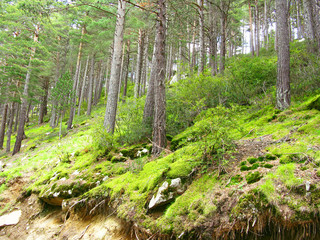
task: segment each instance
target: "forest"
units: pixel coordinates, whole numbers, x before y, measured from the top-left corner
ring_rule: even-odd
[[[320,193],[320,4],[318,0],[79,0],[1,0],[0,6],[0,238],[7,239],[292,239],[319,239]]]

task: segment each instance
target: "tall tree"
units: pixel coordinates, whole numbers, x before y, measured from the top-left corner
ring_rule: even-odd
[[[155,108],[153,128],[153,138],[152,153],[158,156],[166,145],[166,109],[165,86],[165,75],[166,63],[165,58],[166,24],[166,0],[157,0],[158,12],[158,23],[157,27],[156,55],[156,63],[155,94]]]
[[[288,108],[290,105],[291,100],[290,95],[290,55],[289,42],[290,40],[288,27],[288,4],[287,0],[276,0],[276,20],[277,42],[278,63],[277,72],[277,85],[276,98],[277,102],[276,104],[277,108],[282,110]]]
[[[113,134],[115,128],[116,116],[118,100],[119,89],[120,79],[121,61],[122,53],[123,37],[125,21],[126,6],[126,2],[123,0],[118,0],[118,4],[117,17],[115,32],[114,37],[114,49],[111,66],[111,72],[106,109],[104,121],[104,126],[107,130],[109,132]]]

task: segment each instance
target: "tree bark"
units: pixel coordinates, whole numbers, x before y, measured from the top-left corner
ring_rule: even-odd
[[[288,17],[288,7],[287,0],[276,0],[276,28],[278,39],[278,47],[277,51],[278,55],[277,86],[277,94],[276,98],[277,102],[277,109],[283,110],[289,107],[291,102],[290,95],[290,55],[289,42]]]
[[[79,79],[81,64],[81,59],[83,44],[83,38],[86,32],[86,29],[85,24],[82,28],[81,33],[81,37],[79,45],[77,60],[75,73],[73,81],[73,89],[71,100],[71,104],[69,118],[68,123],[67,130],[70,130],[72,127],[73,120],[75,111],[76,99],[77,99],[76,92],[77,87]]]
[[[153,52],[152,59],[152,63],[149,81],[145,103],[144,109],[143,120],[144,124],[148,127],[146,128],[152,128],[153,118],[154,114],[155,94],[155,89],[156,69],[156,63],[157,65],[156,58],[156,53],[157,49],[156,47],[158,34],[156,32],[155,39]]]
[[[221,1],[221,19],[220,17],[221,23],[221,35],[220,54],[220,58],[219,73],[222,74],[224,73],[225,67],[226,46],[226,28],[227,20],[226,3],[223,1]]]
[[[123,75],[124,80],[124,84],[122,101],[124,103],[126,101],[127,89],[128,75],[129,71],[130,55],[130,40],[127,41],[126,59],[124,66],[125,64],[124,77]]]
[[[146,33],[145,39],[145,43],[143,55],[143,64],[142,68],[141,83],[140,87],[139,96],[140,97],[144,95],[145,95],[145,91],[147,79],[148,61],[148,53],[149,41],[149,37]]]
[[[19,125],[14,148],[12,155],[14,155],[20,151],[22,141],[24,137],[25,116],[26,116],[27,109],[28,103],[28,92],[30,83],[31,73],[31,69],[32,61],[36,51],[36,47],[32,47],[31,52],[29,63],[27,68],[27,72],[24,87],[24,92],[23,90],[21,109],[19,119]],[[34,33],[34,40],[33,38],[34,44],[38,42],[40,26],[36,24],[36,29]]]
[[[15,107],[16,104],[13,102],[11,105],[9,117],[9,120],[7,132],[7,136],[6,151],[7,153],[10,152],[11,145],[11,141],[12,129],[14,119]]]
[[[215,11],[212,3],[211,2],[207,2],[209,3],[209,22],[210,26],[209,33],[209,55],[210,53],[209,62],[212,76],[215,76],[217,73],[217,28],[217,22],[216,18],[214,14],[217,11]]]
[[[203,73],[204,72],[205,64],[205,46],[204,41],[205,43],[204,36],[204,4],[203,0],[198,0],[199,14],[199,44],[200,58],[198,71],[199,73]]]
[[[259,15],[258,0],[255,0],[255,41],[256,51],[256,55],[259,56],[260,50],[260,22]]]
[[[87,74],[89,62],[89,54],[87,57],[86,65],[84,73],[82,82],[82,86],[79,99],[78,110],[78,116],[80,116],[81,112],[81,107],[84,97],[86,87],[87,79]]]
[[[156,55],[156,66],[155,93],[155,109],[153,129],[153,137],[152,154],[159,155],[166,146],[166,109],[165,86],[165,71],[166,67],[165,54],[166,26],[166,21],[165,17],[166,13],[166,0],[158,0],[158,20],[159,22],[157,30]]]
[[[106,110],[104,121],[104,126],[109,133],[113,134],[115,127],[118,98],[119,81],[120,75],[121,61],[122,53],[123,37],[125,21],[125,14],[126,2],[123,0],[118,0],[117,20],[114,38],[114,51],[111,66],[111,71],[110,84],[109,88],[108,95]]]
[[[254,52],[254,47],[253,34],[253,30],[252,15],[251,0],[248,1],[249,11],[249,18],[250,34],[250,51],[252,55],[253,57],[255,53]]]
[[[45,77],[43,84],[43,88],[44,94],[41,98],[41,102],[40,106],[39,115],[38,124],[42,124],[43,123],[43,119],[46,114],[47,104],[48,98],[48,94],[50,81],[48,77]]]
[[[95,60],[95,56],[93,55],[91,59],[91,67],[89,77],[89,86],[88,93],[87,110],[87,116],[89,116],[91,115],[92,103],[94,80],[94,68]]]
[[[139,31],[139,35],[138,46],[137,59],[136,74],[134,92],[134,96],[136,99],[140,95],[139,93],[141,81],[141,76],[143,60],[143,55],[144,43],[145,33],[140,28]]]
[[[0,149],[3,149],[4,140],[6,124],[7,120],[8,110],[8,103],[6,103],[3,108],[2,120],[1,124],[0,133]]]
[[[311,40],[315,42],[315,50],[320,53],[320,48],[319,50],[320,44],[320,32],[319,28],[320,28],[319,20],[318,11],[316,8],[316,4],[314,0],[304,0],[305,7],[307,12],[308,26],[308,32]]]

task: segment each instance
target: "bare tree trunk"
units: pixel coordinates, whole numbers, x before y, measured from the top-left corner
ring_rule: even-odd
[[[158,0],[158,16],[159,22],[157,30],[156,55],[156,66],[155,93],[155,109],[153,129],[153,139],[152,154],[159,155],[166,146],[166,108],[165,85],[165,72],[166,64],[165,57],[166,25],[166,21],[165,17],[166,13],[166,0]]]
[[[78,108],[78,116],[80,116],[81,112],[81,107],[84,97],[86,86],[87,78],[87,74],[89,62],[89,54],[87,57],[86,65],[83,77],[82,84],[81,92],[80,94]]]
[[[7,120],[8,110],[8,103],[6,103],[3,108],[2,120],[1,124],[0,133],[0,149],[3,149],[4,140],[6,124]]]
[[[130,55],[130,40],[128,40],[127,43],[126,56],[126,60],[124,66],[125,64],[124,78],[124,83],[122,102],[124,103],[126,101],[127,89],[128,75],[129,71]]]
[[[81,59],[83,44],[82,40],[86,32],[86,28],[85,25],[82,27],[81,36],[79,47],[77,60],[75,73],[73,81],[73,91],[71,101],[71,105],[70,112],[67,129],[70,130],[72,127],[73,120],[75,111],[76,99],[77,99],[76,92],[77,87],[80,73],[81,63]]]
[[[102,60],[100,60],[96,76],[95,86],[94,95],[93,105],[95,106],[97,105],[99,100],[98,97],[100,89],[101,79],[101,75],[103,71],[103,67],[102,64],[103,66]]]
[[[296,8],[297,14],[296,12],[297,16],[297,38],[300,39],[302,38],[302,26],[300,16],[301,15],[300,12],[300,0],[296,0]]]
[[[18,127],[20,113],[21,105],[19,104],[17,104],[17,106],[15,118],[14,132],[16,132]]]
[[[109,78],[110,80],[109,76],[110,60],[110,56],[107,61],[107,64],[105,78],[105,99],[107,99],[107,95],[109,87]]]
[[[258,0],[255,0],[255,36],[256,44],[255,42],[256,48],[256,55],[259,56],[260,50],[260,22],[259,15]]]
[[[9,120],[7,132],[7,136],[6,151],[7,153],[10,152],[11,145],[11,141],[12,129],[14,117],[15,109],[15,105],[17,105],[13,102],[11,105],[9,117]]]
[[[311,40],[315,42],[315,50],[318,52],[320,52],[320,48],[319,50],[320,44],[320,31],[319,29],[320,27],[318,10],[316,8],[316,4],[314,0],[304,0],[305,7],[307,12],[308,26],[308,32],[311,39]]]
[[[31,52],[29,63],[27,68],[27,72],[25,81],[23,94],[22,99],[21,109],[19,119],[19,125],[16,139],[14,149],[12,155],[17,154],[20,150],[22,141],[24,137],[25,116],[26,116],[27,109],[28,103],[28,93],[30,81],[32,60],[34,56],[36,51],[36,47],[32,47]],[[40,26],[36,24],[36,29],[34,33],[34,38],[33,40],[35,43],[38,42]]]
[[[93,55],[91,59],[91,67],[89,77],[89,85],[88,94],[87,109],[87,113],[85,113],[89,116],[91,115],[92,103],[93,88],[94,76],[94,68],[95,60],[95,56]]]
[[[48,98],[48,94],[50,81],[48,77],[45,77],[43,84],[44,96],[41,97],[41,101],[39,115],[38,124],[42,124],[43,123],[43,119],[46,113],[47,104]]]
[[[137,59],[136,74],[134,92],[134,97],[138,99],[140,87],[141,81],[141,75],[143,60],[143,53],[145,34],[143,30],[139,29],[139,35],[138,46]]]
[[[210,26],[209,33],[209,48],[210,54],[209,63],[211,68],[211,72],[212,76],[215,76],[217,73],[217,21],[215,16],[214,13],[216,13],[212,3],[210,1],[209,3],[209,22]]]
[[[205,65],[205,52],[204,35],[204,4],[203,0],[196,0],[198,1],[199,13],[199,27],[200,25],[199,32],[199,44],[200,56],[199,67],[198,72],[201,73],[204,71]]]
[[[104,126],[107,130],[109,132],[113,134],[115,128],[116,116],[118,100],[118,95],[119,83],[121,63],[122,51],[123,40],[123,36],[125,21],[125,14],[126,2],[123,0],[118,0],[118,4],[117,19],[114,38],[114,51],[111,66],[111,71],[110,84],[108,93],[108,97],[105,116],[104,121]]]
[[[123,43],[121,62],[120,77],[119,88],[118,97],[118,101],[120,101],[121,87],[122,87],[123,77],[124,67],[125,55],[126,45],[127,44]],[[140,90],[139,91],[140,93]]]
[[[190,67],[193,73],[196,63],[196,38],[195,40],[196,36],[196,30],[194,26],[193,31],[193,35],[192,44],[193,42],[192,49],[192,54],[191,67]],[[196,22],[194,22],[194,25],[196,25]]]
[[[265,47],[268,51],[269,41],[268,24],[268,16],[267,12],[268,14],[267,0],[264,0],[264,39]]]
[[[145,90],[147,79],[146,81],[147,76],[148,60],[148,51],[149,41],[149,37],[146,33],[145,39],[145,43],[143,55],[143,62],[142,71],[141,82],[139,94],[139,97],[143,96],[145,94]]]
[[[158,38],[158,34],[156,33],[153,52],[152,61],[152,63],[148,87],[147,94],[145,102],[143,118],[143,121],[146,126],[151,128],[153,120],[155,104],[155,88],[156,70],[156,63],[157,65],[156,59],[157,61],[156,55],[157,47],[156,45],[158,41],[157,38]]]
[[[251,4],[251,0],[248,1],[249,11],[249,18],[250,34],[250,50],[253,57],[254,55],[254,48],[253,33],[253,28],[252,17]]]
[[[222,74],[224,73],[225,67],[226,46],[226,30],[227,18],[226,7],[224,1],[221,1],[221,35],[220,54],[220,58],[219,73]]]
[[[277,102],[277,108],[283,110],[289,107],[291,102],[290,95],[290,56],[289,41],[288,18],[288,7],[287,0],[276,0],[276,18],[277,22],[276,22],[278,41],[278,50],[277,48],[278,56],[278,61],[277,84],[277,94],[276,98]]]

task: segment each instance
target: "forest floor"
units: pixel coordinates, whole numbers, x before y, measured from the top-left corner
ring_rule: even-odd
[[[96,143],[103,134],[98,131],[95,123],[99,116],[100,109],[94,113],[95,118],[79,119],[73,130],[68,132],[60,141],[57,136],[57,129],[51,130],[46,124],[39,126],[30,126],[26,132],[28,139],[24,141],[23,151],[13,157],[2,153],[0,159],[3,169],[0,175],[0,215],[4,215],[16,210],[21,210],[22,214],[18,225],[0,227],[0,239],[201,239],[257,239],[312,239],[316,239],[320,236],[316,229],[320,223],[318,217],[320,206],[320,113],[320,95],[301,103],[297,103],[288,110],[281,112],[269,105],[258,108],[244,108],[228,109],[224,108],[208,109],[197,117],[195,124],[171,139],[167,149],[157,158],[149,156],[150,144],[147,142],[129,146],[104,147]],[[151,199],[156,196],[166,183],[171,186],[171,182],[180,182],[178,189],[171,187],[166,188],[162,197],[168,199],[156,207],[150,208]]]

